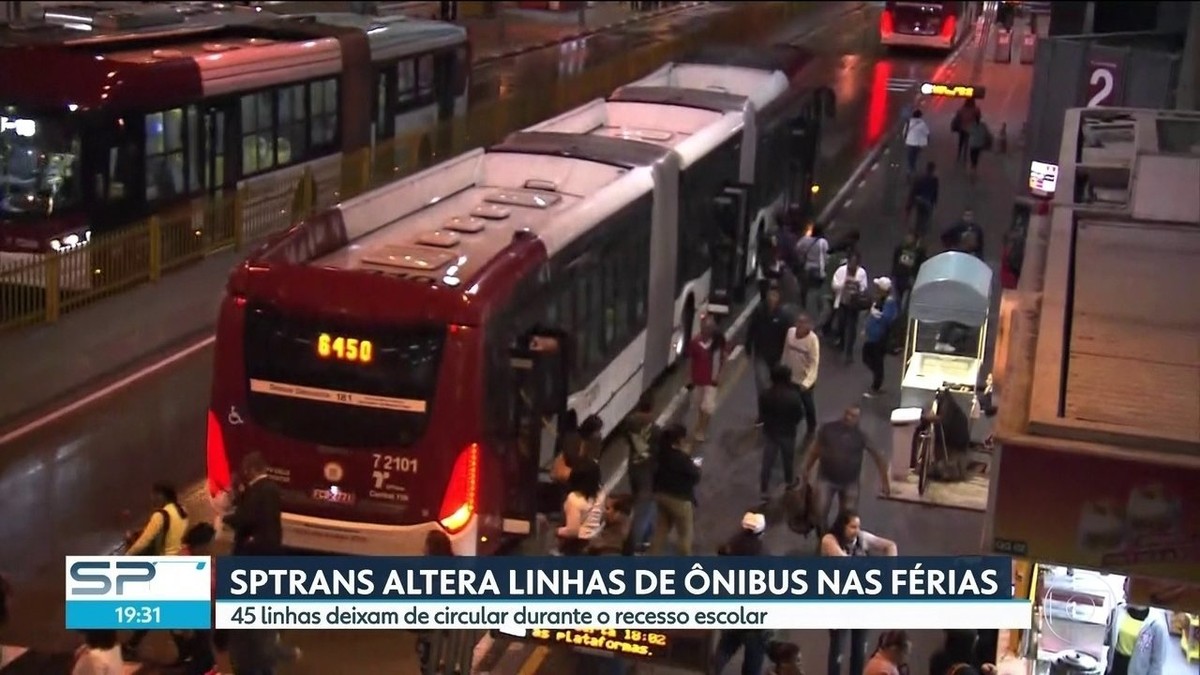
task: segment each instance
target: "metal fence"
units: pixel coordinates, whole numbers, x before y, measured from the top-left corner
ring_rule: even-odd
[[[775,2],[742,9],[696,33],[633,51],[625,58],[598,66],[569,79],[525,86],[524,93],[475,106],[463,117],[336,158],[316,162],[298,173],[201,197],[115,232],[94,236],[86,246],[0,268],[0,329],[57,320],[62,314],[143,283],[155,281],[174,270],[223,250],[240,250],[286,228],[314,212],[467,151],[497,142],[515,131],[602,96],[701,45],[716,42],[755,43],[797,15],[811,11],[820,3]]]

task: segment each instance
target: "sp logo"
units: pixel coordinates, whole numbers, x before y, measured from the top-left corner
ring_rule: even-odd
[[[71,583],[68,589],[68,596],[104,596],[108,595],[121,596],[125,594],[125,589],[128,584],[141,584],[150,583],[157,575],[155,563],[140,561],[87,561],[72,563],[69,568]]]
[[[344,477],[344,470],[342,466],[335,462],[330,462],[325,465],[323,471],[325,479],[332,483],[340,482]]]

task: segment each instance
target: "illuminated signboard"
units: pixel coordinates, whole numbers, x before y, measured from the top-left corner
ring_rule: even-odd
[[[316,345],[317,356],[323,359],[330,359],[354,363],[368,364],[372,362],[374,349],[373,343],[369,340],[322,333],[318,337]]]
[[[662,630],[656,631],[629,629],[535,629],[526,631],[500,631],[501,635],[539,644],[602,652],[615,656],[650,660],[700,672],[706,672],[711,651],[710,632],[695,630]]]
[[[36,135],[36,123],[34,120],[0,116],[0,132],[13,131],[19,136],[24,137],[32,137]]]
[[[1058,176],[1059,165],[1037,161],[1032,161],[1029,176],[1029,189],[1038,196],[1049,196],[1055,194]]]
[[[971,98],[979,100],[983,99],[985,94],[985,87],[964,85],[951,85],[938,83],[926,82],[921,85],[921,90],[922,95],[952,98]]]

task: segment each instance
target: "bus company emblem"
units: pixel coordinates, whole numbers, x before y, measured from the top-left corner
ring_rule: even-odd
[[[329,462],[324,467],[323,472],[325,479],[333,483],[340,482],[344,476],[344,470],[342,466],[335,462]]]

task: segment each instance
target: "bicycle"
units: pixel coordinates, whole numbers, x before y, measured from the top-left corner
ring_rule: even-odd
[[[924,428],[919,432],[916,453],[916,469],[918,480],[918,496],[924,496],[928,486],[930,466],[936,465],[938,461],[949,462],[949,456],[944,432],[939,416],[939,399],[945,394],[949,394],[952,388],[959,388],[954,383],[944,382],[934,393],[933,398]]]

